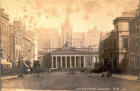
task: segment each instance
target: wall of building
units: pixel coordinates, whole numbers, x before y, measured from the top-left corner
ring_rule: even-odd
[[[31,65],[33,64],[33,61],[35,57],[35,51],[34,53],[35,48],[34,39],[34,33],[30,31],[27,31],[25,27],[21,21],[14,21],[13,24],[10,25],[10,37],[9,35],[10,39],[10,62],[12,62],[14,66],[17,66],[18,60],[19,62],[19,57],[22,57],[23,59],[23,61],[30,61]]]
[[[129,44],[130,48],[129,55],[129,66],[131,73],[135,73],[136,74],[140,68],[140,45],[139,47],[140,41],[140,34],[139,36],[140,32],[139,29],[140,31],[140,24],[139,26],[140,22],[139,23],[140,19],[140,16],[136,16],[130,23],[130,32],[129,30],[130,34],[129,39],[130,39]]]
[[[3,50],[3,58],[2,56],[3,60],[5,60],[6,61],[9,55],[9,41],[10,43],[9,34],[9,17],[6,13],[5,15],[4,9],[0,9],[0,29],[1,27],[0,32],[0,46]]]

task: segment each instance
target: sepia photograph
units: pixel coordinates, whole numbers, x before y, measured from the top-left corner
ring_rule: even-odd
[[[0,0],[0,91],[140,91],[140,0]]]

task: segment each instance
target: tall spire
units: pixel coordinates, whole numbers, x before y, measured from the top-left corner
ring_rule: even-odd
[[[139,0],[138,9],[140,9],[140,0]]]
[[[70,22],[70,17],[69,16],[71,12],[71,0],[67,0],[67,3],[66,3],[66,17],[65,18],[64,24],[62,24],[61,29],[62,29],[62,46],[65,45],[65,43],[67,43],[70,46],[70,43],[72,43],[72,27]],[[68,42],[68,43],[67,43]]]
[[[140,10],[140,0],[139,1],[138,7]]]
[[[136,16],[140,16],[140,0],[139,1],[138,8],[136,12]]]
[[[70,17],[69,17],[71,10],[71,0],[68,0],[66,6],[66,17],[65,22],[69,23],[70,21]]]
[[[66,13],[68,16],[71,12],[71,0],[68,0],[67,3],[66,9],[67,7]]]

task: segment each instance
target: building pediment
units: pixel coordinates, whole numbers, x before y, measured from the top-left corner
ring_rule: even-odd
[[[65,47],[63,48],[59,48],[51,52],[51,54],[83,54],[87,55],[85,54],[91,55],[94,53],[92,52],[85,51],[77,50],[77,48],[71,47]]]
[[[70,47],[72,48],[68,47],[66,48],[59,48],[51,52],[53,54],[81,54],[81,52],[76,50],[77,49]]]

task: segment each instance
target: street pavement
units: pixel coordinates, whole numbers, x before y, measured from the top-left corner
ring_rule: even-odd
[[[26,76],[23,78],[10,79],[6,80],[2,80],[2,91],[43,91],[58,90],[62,91],[62,90],[66,91],[65,90],[85,91],[140,91],[140,81],[136,81],[126,80],[119,78],[115,76],[114,76],[110,78],[102,78],[100,74],[92,74],[78,73],[60,72],[54,72],[50,73],[41,73],[39,77],[32,75]]]
[[[126,75],[114,74],[113,75],[113,76],[119,78],[129,80],[134,81],[138,81],[138,76]],[[139,79],[139,81],[140,81],[140,80]]]

